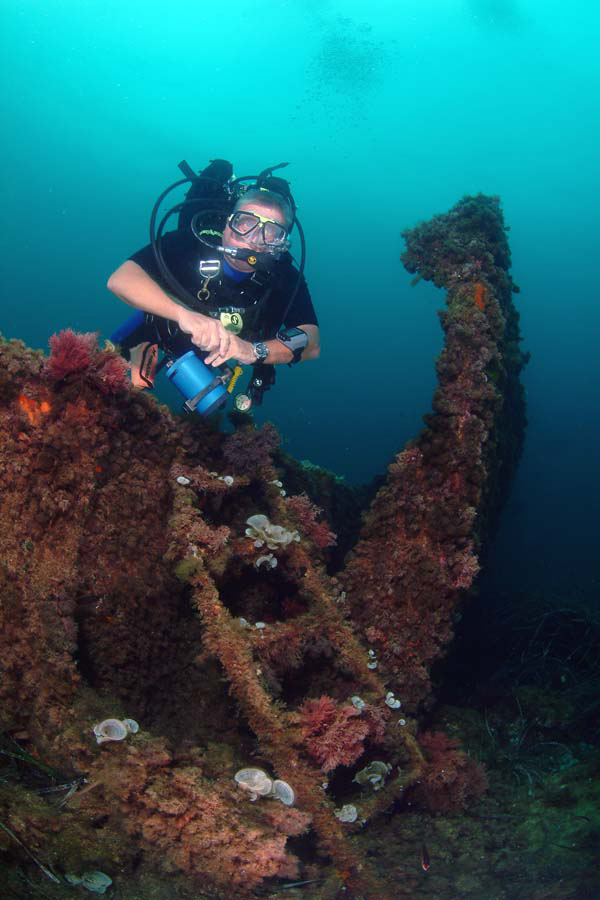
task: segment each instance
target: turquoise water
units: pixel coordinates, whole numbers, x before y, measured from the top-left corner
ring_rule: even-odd
[[[436,312],[444,298],[428,284],[413,288],[399,261],[402,229],[450,208],[465,192],[499,193],[511,231],[514,280],[519,284],[524,342],[533,359],[525,374],[530,420],[526,452],[496,549],[499,581],[539,584],[540,572],[553,589],[598,590],[592,566],[598,517],[598,364],[597,207],[600,196],[597,158],[599,74],[596,38],[600,16],[588,0],[373,0],[369,3],[291,0],[210,4],[175,0],[168,3],[5,0],[2,6],[3,129],[2,206],[3,333],[45,348],[50,333],[66,326],[109,334],[129,311],[104,288],[108,275],[147,239],[149,214],[157,194],[180,175],[176,165],[184,156],[197,169],[213,156],[231,159],[240,175],[286,160],[308,243],[306,272],[322,328],[322,359],[278,374],[278,387],[267,396],[262,417],[275,420],[292,452],[361,482],[375,475],[419,427],[435,386],[433,361],[442,343]]]

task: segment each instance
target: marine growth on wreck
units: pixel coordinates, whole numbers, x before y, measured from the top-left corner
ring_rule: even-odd
[[[130,389],[124,362],[90,336],[65,330],[52,338],[49,358],[13,340],[0,345],[0,379],[2,528],[0,534],[1,728],[0,847],[14,897],[28,882],[52,897],[74,896],[74,888],[126,898],[157,896],[166,882],[188,898],[307,897],[382,900],[414,896],[428,860],[408,869],[401,836],[410,809],[461,813],[486,793],[486,773],[453,736],[423,728],[423,714],[435,702],[431,668],[445,653],[457,614],[473,588],[485,545],[519,460],[525,424],[520,341],[506,230],[497,197],[466,197],[449,212],[406,232],[405,268],[447,291],[440,318],[446,342],[437,364],[438,386],[423,431],[395,457],[356,534],[347,534],[358,500],[333,478],[284,456],[272,425],[257,429],[249,418],[238,415],[232,435],[199,420],[179,418],[146,394]],[[398,865],[377,861],[393,828]],[[411,847],[416,839],[412,825],[404,834]]]

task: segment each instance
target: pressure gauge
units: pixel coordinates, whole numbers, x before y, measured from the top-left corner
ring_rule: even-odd
[[[234,401],[234,406],[237,411],[242,412],[246,412],[250,409],[252,405],[252,400],[247,394],[241,393],[235,396]]]

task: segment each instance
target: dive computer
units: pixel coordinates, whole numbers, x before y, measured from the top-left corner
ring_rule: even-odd
[[[290,364],[298,363],[304,350],[308,344],[308,336],[306,332],[301,329],[294,327],[281,329],[277,332],[276,337],[281,342],[292,352],[293,356]]]

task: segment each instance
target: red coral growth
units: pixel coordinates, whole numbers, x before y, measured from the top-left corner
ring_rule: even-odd
[[[173,504],[171,523],[172,527],[180,534],[185,535],[186,545],[186,558],[189,565],[201,555],[208,551],[209,555],[215,555],[224,547],[230,537],[230,529],[224,525],[218,527],[209,525],[189,502],[184,492],[177,492]],[[173,465],[172,471],[178,468]]]
[[[49,340],[51,353],[46,365],[47,371],[53,379],[60,380],[71,374],[84,372],[90,368],[97,352],[97,338],[95,333],[78,334],[68,327],[59,333],[51,336]]]
[[[129,373],[129,368],[127,362],[121,357],[111,352],[106,351],[100,354],[95,374],[95,380],[102,392],[106,394],[116,394],[128,390],[130,386]]]
[[[279,803],[272,803],[268,805],[266,803],[262,811],[263,820],[269,823],[278,833],[282,833],[289,836],[297,836],[305,832],[308,828],[311,822],[311,817],[309,813],[295,808],[286,807]]]
[[[360,710],[350,705],[340,706],[330,697],[325,695],[319,698],[307,700],[300,709],[302,735],[307,753],[318,762],[324,772],[328,772],[340,765],[350,766],[364,753],[364,741],[372,730],[368,716],[362,715]]]
[[[478,309],[483,312],[487,304],[488,298],[488,288],[480,282],[476,282],[474,289],[474,302]]]
[[[186,480],[178,483],[184,485],[189,484],[189,487],[200,493],[215,494],[225,494],[232,488],[222,480],[224,479],[213,472],[212,473],[202,466],[197,466],[185,465],[178,460],[172,465],[169,475],[175,481],[180,478]],[[242,478],[239,483],[243,484],[247,484],[247,478]]]
[[[267,877],[299,877],[298,860],[286,850],[287,836],[301,834],[310,824],[310,816],[300,810],[283,808],[277,801],[271,800],[255,806],[239,795],[229,778],[208,779],[203,776],[201,756],[197,758],[194,765],[180,765],[162,748],[161,740],[150,740],[139,747],[124,747],[115,762],[106,766],[102,774],[105,799],[96,796],[94,811],[113,809],[125,830],[151,855],[160,858],[164,871],[200,877],[214,889],[215,885],[232,897],[245,897]]]
[[[246,426],[239,428],[224,441],[223,448],[223,456],[234,472],[251,475],[272,464],[271,454],[280,445],[280,437],[274,425],[266,422],[261,429],[257,429],[252,426]]]
[[[226,526],[211,526],[198,518],[190,518],[190,527],[188,532],[188,536],[190,544],[190,552],[194,555],[204,547],[212,554],[216,554],[227,542],[230,534],[230,529]]]
[[[441,732],[424,732],[417,738],[428,762],[419,780],[410,790],[410,797],[418,804],[433,812],[454,812],[463,810],[471,803],[478,799],[488,788],[488,781],[483,767],[469,757],[460,747],[460,743]]]
[[[313,504],[306,493],[286,497],[285,505],[297,524],[304,534],[312,540],[318,549],[324,549],[333,546],[337,543],[337,536],[329,530],[327,522],[318,522],[317,518],[322,512],[321,508]]]
[[[46,372],[55,380],[59,381],[73,375],[83,375],[97,386],[104,394],[116,394],[128,390],[130,385],[127,362],[110,350],[99,350],[96,333],[79,334],[68,328],[57,334],[52,335],[49,341],[51,352],[46,364]]]

